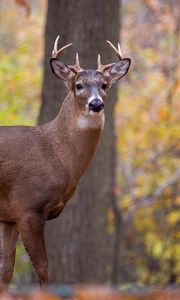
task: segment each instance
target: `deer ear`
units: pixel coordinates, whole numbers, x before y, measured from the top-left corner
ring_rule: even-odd
[[[50,60],[50,63],[52,71],[59,79],[66,81],[68,81],[68,82],[72,80],[73,77],[74,79],[75,74],[65,63],[60,61],[57,59],[54,58]]]
[[[131,63],[131,59],[129,58],[125,58],[116,63],[108,70],[108,74],[107,74],[109,78],[111,84],[112,84],[127,74],[128,71]]]

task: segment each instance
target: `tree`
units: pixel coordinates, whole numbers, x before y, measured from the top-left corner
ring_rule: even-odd
[[[96,156],[91,166],[86,174],[83,178],[76,194],[69,202],[60,217],[48,223],[46,233],[46,242],[48,251],[50,275],[50,281],[54,283],[99,282],[104,282],[111,278],[112,266],[112,257],[113,245],[109,242],[110,238],[108,232],[108,212],[112,205],[113,169],[113,156],[115,144],[114,129],[114,108],[116,97],[116,89],[112,87],[105,105],[106,117],[106,124],[100,147]],[[73,47],[63,54],[63,60],[69,64],[73,64],[75,57],[74,51],[79,52],[81,65],[85,68],[96,68],[97,53],[101,53],[103,62],[107,63],[115,60],[114,55],[105,42],[108,39],[115,43],[118,41],[119,23],[119,0],[110,1],[100,0],[72,1],[74,0],[51,0],[48,4],[46,29],[45,32],[45,47],[44,76],[42,92],[42,104],[39,119],[39,124],[50,120],[56,115],[67,92],[63,87],[59,80],[55,78],[51,72],[49,65],[49,60],[55,38],[59,33],[61,36],[61,41],[62,45],[73,41]]]

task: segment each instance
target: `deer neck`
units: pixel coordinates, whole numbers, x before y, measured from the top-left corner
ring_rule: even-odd
[[[93,113],[79,112],[76,106],[72,92],[70,92],[65,99],[61,107],[60,111],[58,115],[52,122],[48,123],[45,129],[49,140],[51,141],[52,148],[55,155],[61,162],[70,171],[72,176],[75,181],[79,179],[82,174],[89,164],[98,145],[103,128],[104,124],[104,112],[97,113]]]

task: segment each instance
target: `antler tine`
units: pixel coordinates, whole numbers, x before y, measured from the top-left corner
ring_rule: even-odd
[[[121,59],[122,61],[122,53],[121,48],[119,42],[118,44],[118,48],[115,47],[111,42],[107,40],[108,41],[106,41],[116,54],[120,61]],[[111,63],[107,65],[102,65],[101,60],[100,54],[98,54],[98,60],[97,58],[98,67],[97,71],[103,72],[104,71],[109,68],[109,67],[113,65],[113,63]]]
[[[78,53],[76,53],[76,60],[75,65],[71,66],[68,67],[72,69],[70,70],[72,70],[77,73],[78,73],[83,70],[80,66],[79,57]]]
[[[54,44],[54,48],[52,52],[52,58],[57,58],[60,53],[65,49],[71,46],[73,44],[71,43],[64,46],[58,50],[57,49],[59,38],[61,36],[58,35],[56,39]]]
[[[101,70],[102,65],[101,62],[101,57],[99,53],[98,55],[97,62],[98,66],[98,70]]]
[[[116,49],[116,48],[111,42],[107,40],[108,41],[106,41],[109,45],[114,51],[119,59],[121,60],[122,58],[122,53],[121,48],[119,42],[118,45],[118,49]]]
[[[79,68],[81,69],[79,60],[79,56],[77,52],[76,54],[76,64],[75,65]]]
[[[59,39],[60,36],[58,35],[54,43],[54,47],[53,51],[56,52],[57,52],[57,48]]]
[[[101,62],[101,57],[99,53],[98,55],[97,62],[98,66],[97,71],[103,72],[103,71],[107,69],[111,66],[114,64],[112,63],[106,65],[103,65]]]
[[[122,60],[122,56],[123,58],[121,47],[119,42],[118,45],[118,51],[121,57]]]

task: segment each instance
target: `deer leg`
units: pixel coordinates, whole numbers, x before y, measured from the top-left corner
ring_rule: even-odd
[[[48,282],[48,263],[44,239],[44,232],[45,220],[40,215],[32,214],[33,215],[23,216],[23,218],[18,224],[19,231],[21,235],[23,242],[25,248],[31,260],[40,285],[47,284]]]
[[[1,282],[7,285],[9,284],[12,278],[14,266],[16,249],[16,244],[18,236],[18,230],[17,225],[12,223],[0,222],[0,278]]]

